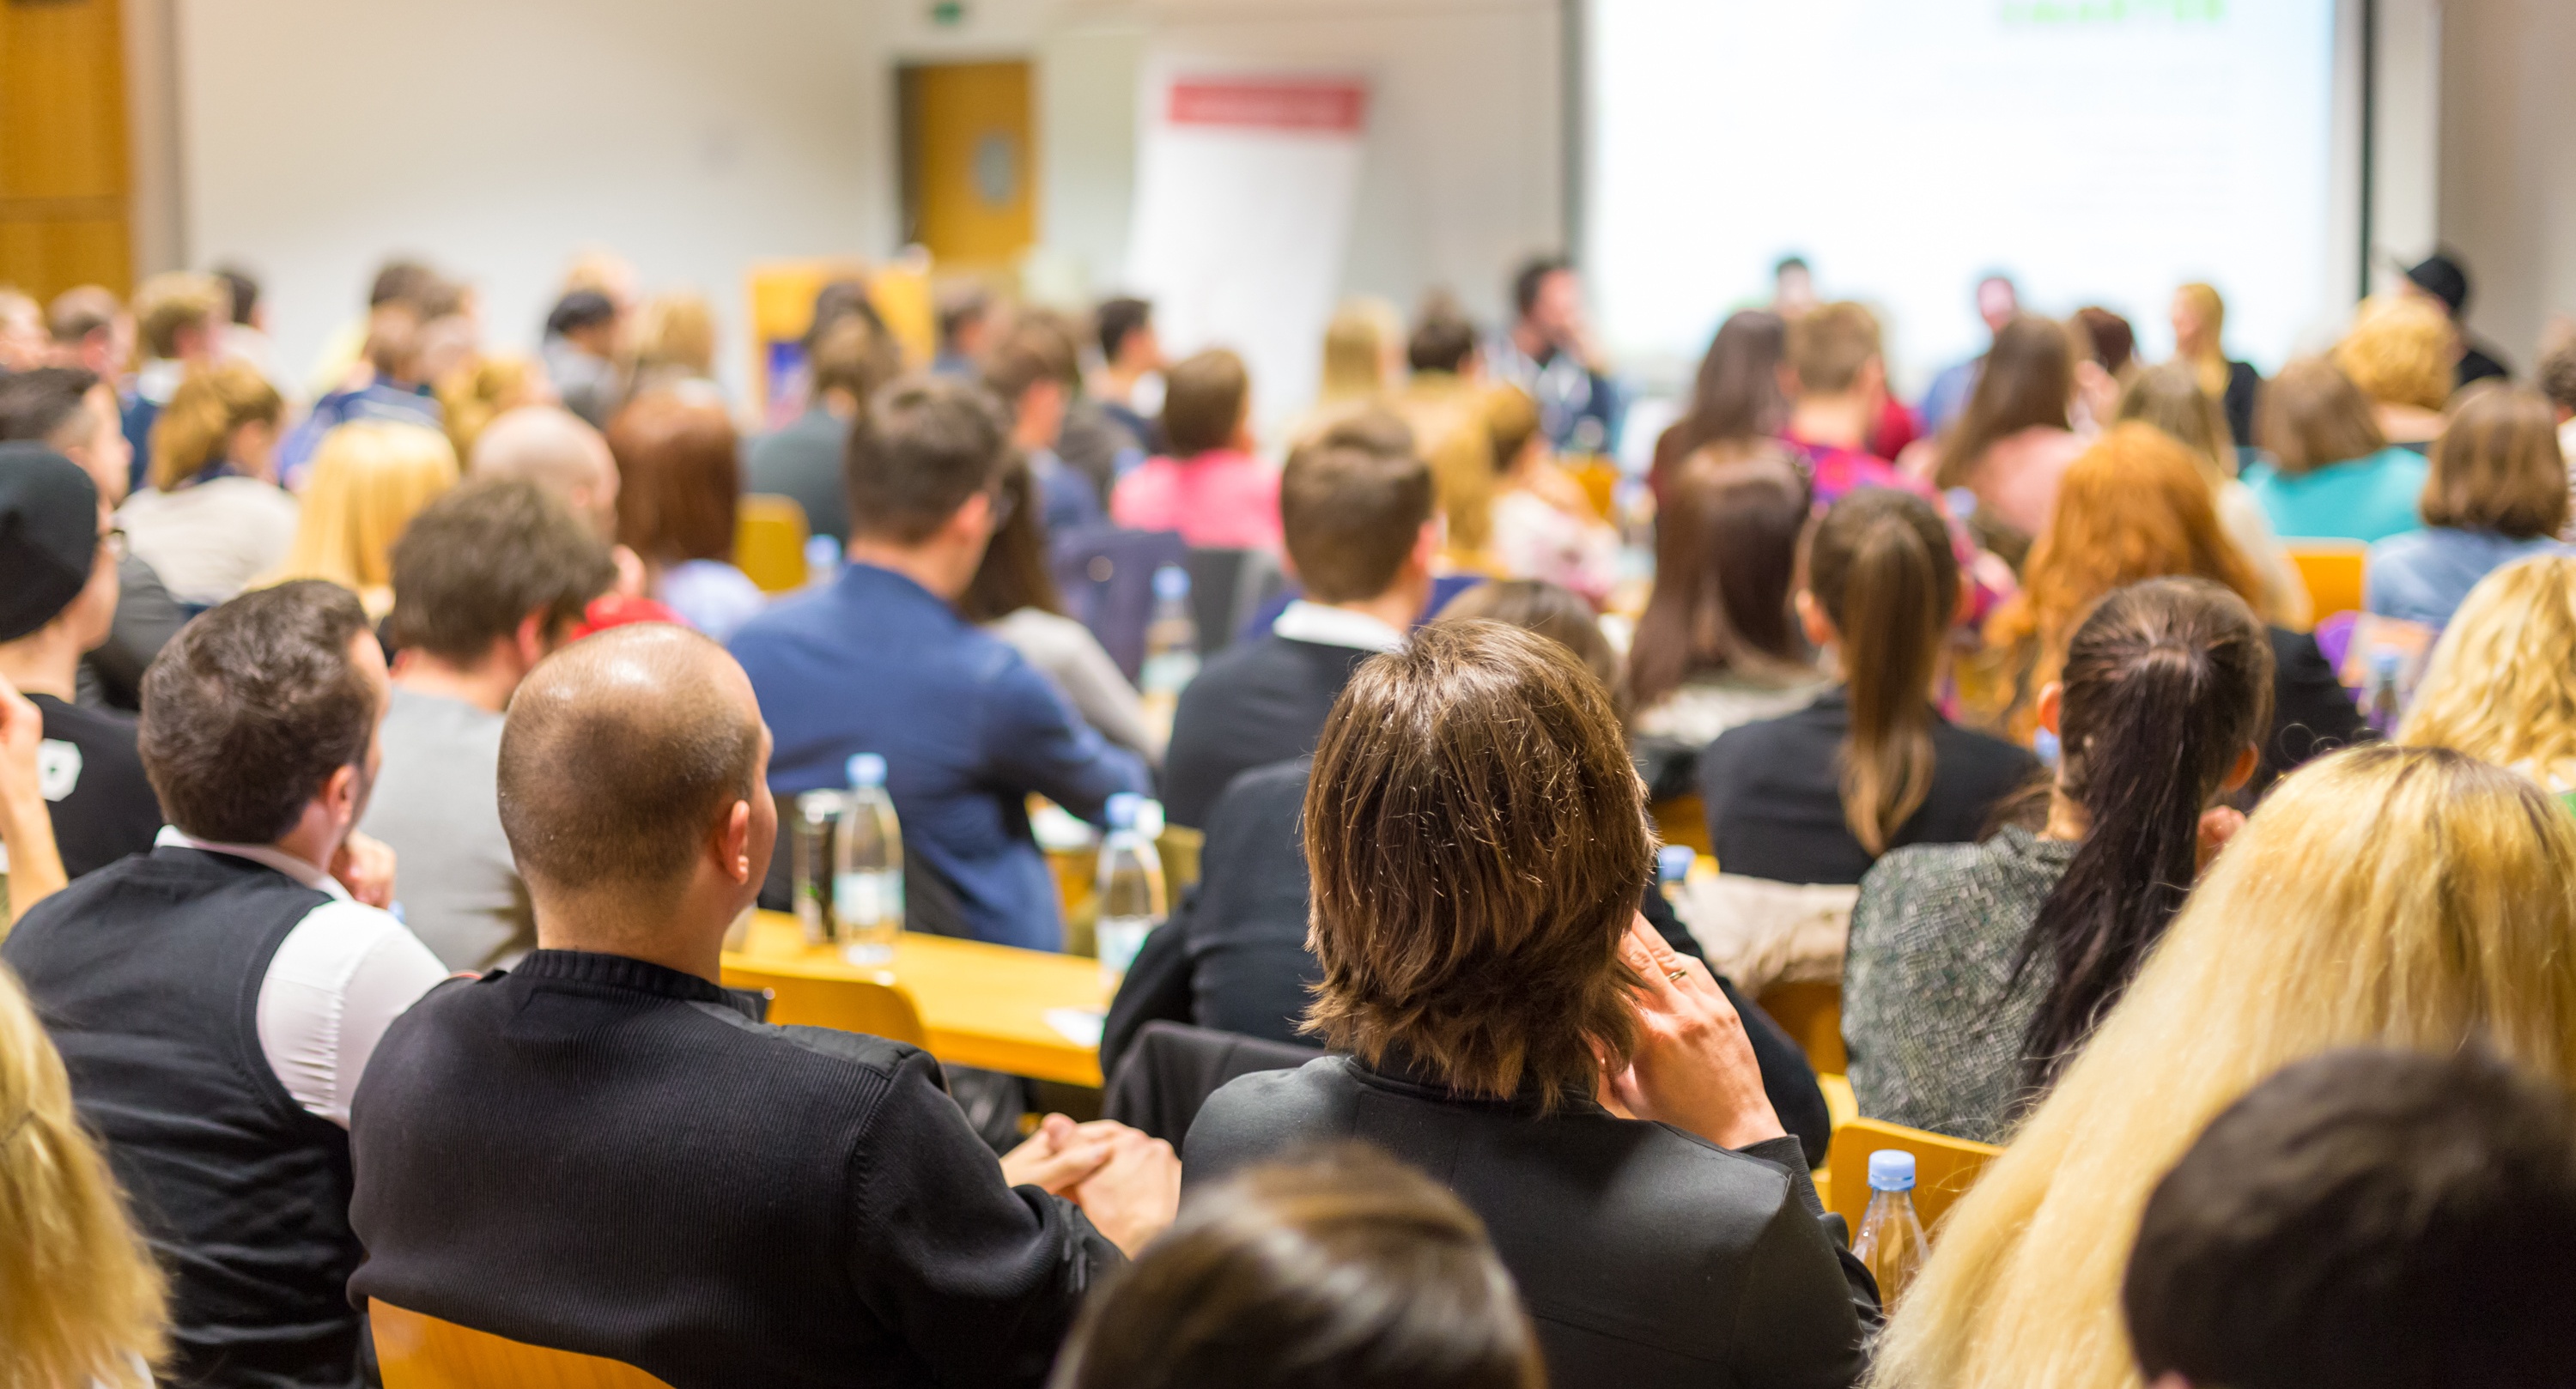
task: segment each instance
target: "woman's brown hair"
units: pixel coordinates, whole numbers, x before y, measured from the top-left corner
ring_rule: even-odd
[[[1773,436],[1786,427],[1791,410],[1780,386],[1779,370],[1787,354],[1787,326],[1780,316],[1765,310],[1744,310],[1731,315],[1720,327],[1697,370],[1688,408],[1657,440],[1651,474],[1659,497],[1673,472],[1698,451],[1715,443],[1744,444]]]
[[[1354,1143],[1254,1168],[1193,1198],[1177,1223],[1087,1303],[1050,1382],[1057,1389],[1543,1389],[1546,1379],[1531,1325],[1480,1221],[1455,1196],[1419,1172]]]
[[[1617,950],[1644,888],[1654,852],[1639,784],[1608,691],[1557,641],[1496,622],[1437,623],[1418,631],[1403,650],[1373,658],[1358,669],[1325,723],[1302,813],[1313,887],[1309,942],[1323,969],[1305,1028],[1372,1065],[1396,1056],[1464,1095],[1499,1099],[1533,1092],[1543,1106],[1592,1093],[1603,1064],[1623,1064],[1635,1046],[1634,977]]]
[[[1849,729],[1840,750],[1840,784],[1846,825],[1871,856],[1882,854],[1930,794],[1935,768],[1930,695],[1939,649],[1958,602],[1961,574],[1946,528],[1931,504],[1907,491],[1862,487],[1836,502],[1816,528],[1807,552],[1807,588],[1836,629],[1848,691]]]
[[[731,561],[734,553],[737,504],[741,489],[738,435],[723,405],[656,392],[636,399],[611,419],[605,433],[621,477],[616,505],[618,539],[651,565],[666,566],[697,560]]]
[[[956,606],[969,622],[982,623],[998,620],[1027,607],[1062,616],[1063,603],[1048,561],[1047,543],[1033,478],[1024,460],[1006,468],[996,487],[996,505],[1009,513],[994,532],[976,572]]]
[[[2491,531],[2515,539],[2553,536],[2566,526],[2569,514],[2568,468],[2558,442],[2555,412],[2545,397],[2526,388],[2483,384],[2466,392],[2431,449],[2431,467],[2419,507],[2426,526]]]
[[[1798,543],[1810,511],[1810,487],[1784,453],[1767,446],[1725,457],[1712,448],[1692,457],[1670,480],[1656,516],[1657,578],[1631,644],[1628,685],[1635,708],[1649,709],[1698,671],[1812,680],[1812,662],[1790,612]]]
[[[2388,447],[2388,441],[2373,413],[2370,400],[2340,367],[2324,356],[2291,360],[2259,393],[2254,422],[2255,443],[2270,456],[2281,475],[2298,476],[2330,465],[2375,454]]]
[[[1589,601],[1562,585],[1535,579],[1488,580],[1462,591],[1438,612],[1438,622],[1493,621],[1539,633],[1563,645],[1610,690],[1614,705],[1625,715],[1619,656],[1600,626],[1598,615]]]
[[[2028,428],[2043,427],[2065,430],[2071,427],[2069,411],[2075,388],[2073,343],[2066,326],[2045,318],[2025,314],[2010,321],[1996,334],[1966,408],[1941,443],[1934,480],[1943,488],[1971,486],[1976,466],[1992,444]]]

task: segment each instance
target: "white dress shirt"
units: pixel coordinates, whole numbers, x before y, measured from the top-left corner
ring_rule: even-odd
[[[1314,644],[1391,653],[1403,649],[1406,634],[1376,618],[1360,612],[1299,599],[1291,602],[1274,621],[1271,631],[1282,638]]]
[[[351,1103],[370,1056],[390,1024],[431,988],[449,977],[449,970],[399,921],[385,911],[358,903],[324,870],[270,846],[207,842],[165,825],[155,843],[229,855],[259,863],[330,896],[293,927],[274,955],[258,992],[256,1023],[262,1051],[272,1071],[300,1107],[346,1128]]]

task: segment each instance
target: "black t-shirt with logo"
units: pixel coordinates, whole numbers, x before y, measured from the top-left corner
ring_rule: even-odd
[[[71,705],[46,694],[29,696],[42,714],[43,740],[39,753],[39,786],[49,805],[54,833],[67,875],[75,878],[133,853],[149,851],[162,821],[161,809],[138,756],[138,721],[127,715]]]

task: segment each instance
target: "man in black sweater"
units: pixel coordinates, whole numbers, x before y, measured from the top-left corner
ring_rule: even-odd
[[[535,907],[540,948],[513,971],[439,988],[390,1029],[352,1118],[353,1224],[368,1253],[350,1292],[510,1338],[633,1363],[677,1387],[1040,1383],[1087,1287],[1170,1221],[1179,1171],[1169,1147],[1113,1125],[1049,1124],[998,1165],[941,1087],[938,1063],[915,1048],[865,1035],[759,1023],[754,1002],[717,985],[722,934],[755,897],[774,841],[775,813],[762,788],[770,743],[747,677],[718,646],[676,628],[641,625],[591,637],[542,664],[513,698],[497,775],[502,821]]]
[[[1165,806],[1171,823],[1200,829],[1229,782],[1243,771],[1312,753],[1326,716],[1360,661],[1402,645],[1407,628],[1429,601],[1442,534],[1434,513],[1435,487],[1408,426],[1390,413],[1371,410],[1342,423],[1291,455],[1281,479],[1280,506],[1285,548],[1305,595],[1282,612],[1269,634],[1212,657],[1179,699],[1165,765]]]

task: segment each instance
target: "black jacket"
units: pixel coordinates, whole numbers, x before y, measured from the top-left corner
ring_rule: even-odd
[[[1461,1100],[1399,1061],[1375,1070],[1347,1057],[1329,1057],[1294,1071],[1245,1075],[1214,1094],[1191,1129],[1184,1155],[1185,1190],[1310,1143],[1360,1139],[1440,1179],[1480,1216],[1535,1321],[1553,1389],[1707,1389],[1841,1389],[1862,1373],[1864,1328],[1877,1322],[1877,1297],[1868,1272],[1835,1242],[1841,1223],[1823,1215],[1793,1140],[1782,1138],[1736,1153],[1662,1124],[1616,1118],[1583,1099],[1542,1115],[1534,1098],[1494,1101]]]
[[[1304,758],[1241,774],[1216,805],[1201,859],[1201,884],[1168,926],[1153,933],[1113,1000],[1102,1043],[1103,1072],[1114,1074],[1121,1052],[1146,1021],[1174,1021],[1290,1045],[1316,1045],[1298,1026],[1322,972],[1306,944],[1310,882],[1299,831],[1299,816],[1312,762]],[[1812,1068],[1801,1051],[1761,1010],[1721,977],[1720,985],[1744,1018],[1767,1091],[1784,1125],[1802,1143],[1810,1169],[1824,1162],[1831,1131],[1830,1117]],[[1705,960],[1701,948],[1675,918],[1667,901],[1650,885],[1640,908],[1676,951]]]
[[[1266,634],[1212,656],[1178,701],[1164,772],[1165,806],[1170,823],[1203,829],[1218,798],[1238,773],[1306,755],[1313,751],[1326,718],[1357,666],[1377,652],[1308,642]]]
[[[2278,778],[2313,758],[2351,744],[2376,737],[2311,635],[2273,626],[2268,633],[2275,661],[2273,721],[2250,792],[2258,794]]]
[[[1845,824],[1839,784],[1839,752],[1851,718],[1846,690],[1836,687],[1799,712],[1727,730],[1701,755],[1699,773],[1714,855],[1724,872],[1787,883],[1857,885],[1874,860]],[[2038,778],[2041,766],[2030,752],[2002,740],[1957,727],[1935,714],[1932,731],[1936,765],[1928,798],[1891,838],[1891,845],[1973,842],[1981,838],[1997,805]]]
[[[1071,1204],[1032,1188],[1007,1188],[993,1156],[942,1090],[939,1067],[925,1052],[868,1035],[757,1023],[746,1000],[699,978],[620,956],[540,949],[510,972],[440,986],[388,1029],[355,1099],[350,1137],[357,1181],[349,1216],[367,1252],[349,1292],[522,1341],[626,1361],[681,1389],[741,1386],[1038,1385],[1087,1287],[1121,1256]]]

